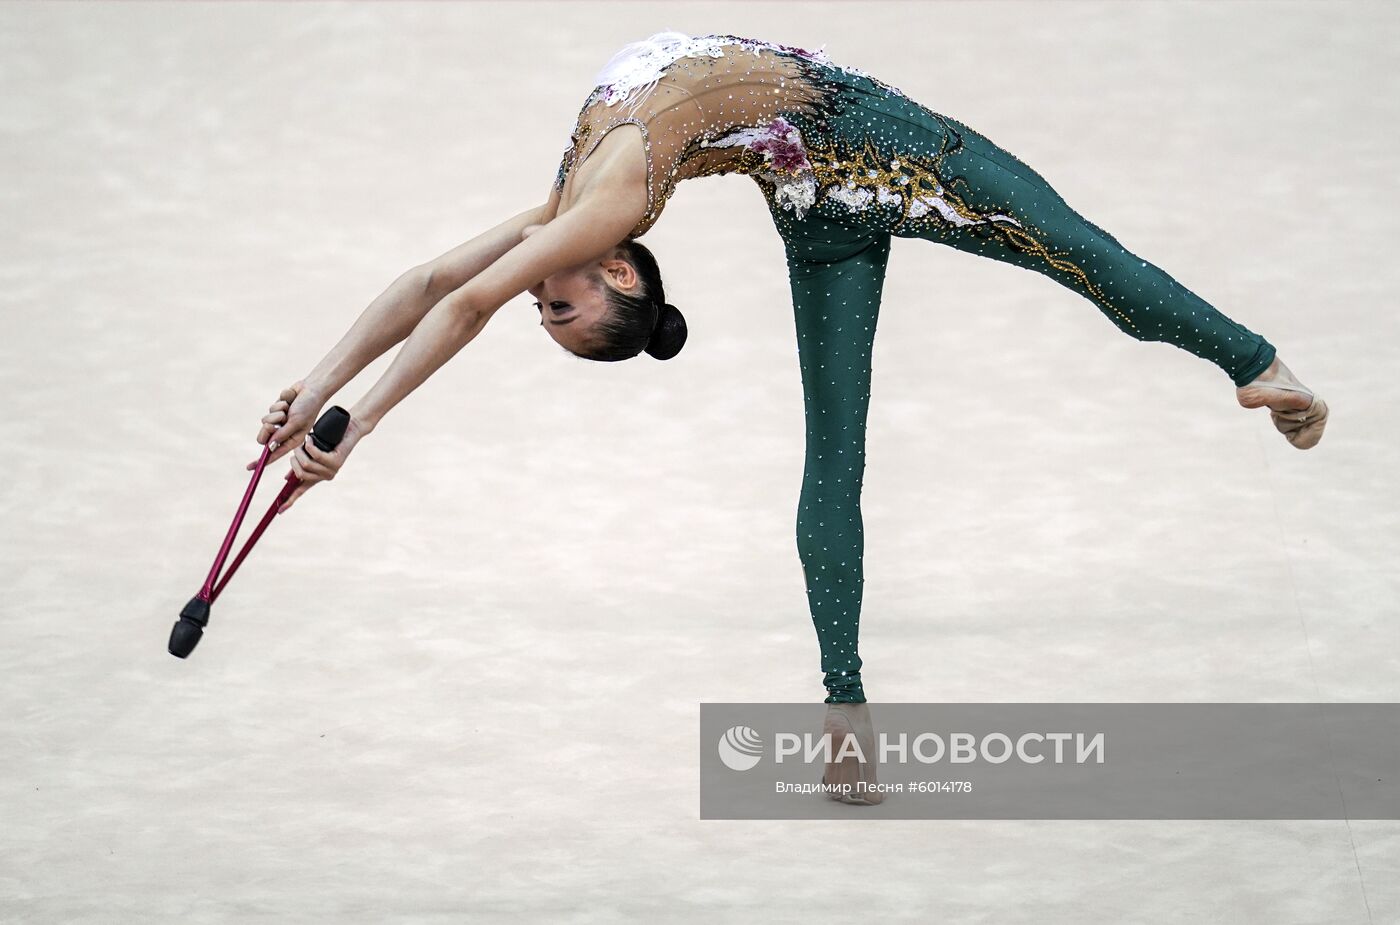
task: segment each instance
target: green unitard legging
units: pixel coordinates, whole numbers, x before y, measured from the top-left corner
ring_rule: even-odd
[[[846,107],[820,122],[801,125],[813,151],[841,162],[856,181],[879,174],[879,182],[900,182],[886,167],[900,161],[913,186],[942,193],[943,207],[915,216],[888,195],[843,201],[823,196],[801,217],[774,202],[772,185],[760,181],[786,248],[805,401],[806,453],[795,535],[820,650],[828,702],[864,702],[858,641],[863,585],[863,537],[860,498],[865,460],[865,429],[871,389],[871,358],[891,237],[919,237],[1034,270],[1089,298],[1121,330],[1139,340],[1171,343],[1219,366],[1238,386],[1249,382],[1270,365],[1275,349],[1265,339],[1230,319],[1154,265],[1127,250],[1109,234],[1077,213],[1031,168],[967,126],[852,77]]]

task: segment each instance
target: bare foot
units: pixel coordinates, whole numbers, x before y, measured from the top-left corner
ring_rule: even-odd
[[[831,799],[858,805],[873,805],[883,802],[884,794],[877,789],[876,766],[877,757],[875,735],[867,703],[829,703],[822,734],[830,737],[830,755],[833,760],[826,763],[823,783],[835,788],[827,793]],[[849,745],[843,755],[842,746],[848,736],[854,736],[854,745]],[[855,744],[859,746],[859,756],[853,752]]]
[[[1245,386],[1237,388],[1237,400],[1243,408],[1268,407],[1275,426],[1292,445],[1300,449],[1307,449],[1316,445],[1321,438],[1329,413],[1326,403],[1295,378],[1289,370],[1276,355],[1269,367],[1259,376]]]

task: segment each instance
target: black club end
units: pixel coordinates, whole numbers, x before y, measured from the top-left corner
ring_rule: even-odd
[[[168,645],[169,654],[182,659],[187,658],[195,648],[202,637],[203,631],[209,620],[210,610],[210,603],[197,595],[189,601],[181,612],[180,618],[173,626]]]

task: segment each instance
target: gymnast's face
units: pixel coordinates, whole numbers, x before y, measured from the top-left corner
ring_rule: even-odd
[[[634,268],[625,260],[610,257],[585,263],[552,275],[526,290],[534,298],[542,326],[557,343],[575,354],[586,348],[595,332],[595,324],[608,313],[607,288],[613,288],[623,292],[634,292],[641,283]],[[527,237],[543,226],[533,224],[524,229],[523,237]]]

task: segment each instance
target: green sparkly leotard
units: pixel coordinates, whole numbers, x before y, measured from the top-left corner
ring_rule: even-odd
[[[1069,207],[1037,172],[971,128],[925,107],[861,70],[834,64],[822,53],[734,36],[661,33],[623,49],[600,73],[597,85],[584,104],[556,176],[558,186],[614,126],[633,123],[642,129],[647,153],[649,207],[633,238],[652,227],[679,179],[734,172],[748,175],[759,185],[785,246],[794,307],[806,420],[806,456],[795,533],[829,702],[864,702],[858,641],[863,581],[863,536],[860,504],[871,377],[871,355],[891,237],[922,238],[1040,272],[1090,300],[1115,326],[1138,340],[1170,343],[1218,366],[1237,386],[1246,384],[1270,366],[1275,347],[1225,315]]]

